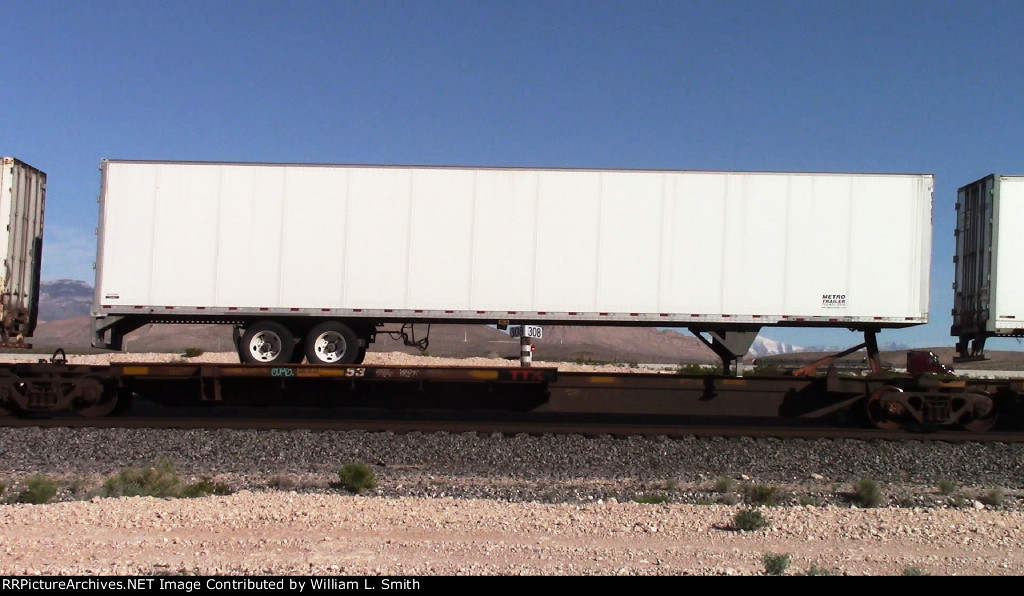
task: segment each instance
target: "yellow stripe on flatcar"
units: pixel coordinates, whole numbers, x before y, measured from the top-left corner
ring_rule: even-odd
[[[253,368],[241,367],[224,367],[215,370],[222,376],[234,375],[243,376],[251,376],[253,372]]]
[[[470,378],[485,380],[491,380],[498,379],[498,371],[470,371],[469,374]]]
[[[589,382],[597,384],[614,384],[619,382],[619,378],[608,376],[592,376],[588,378]]]
[[[316,376],[327,377],[340,377],[351,376],[351,373],[347,372],[348,369],[333,367],[326,368],[319,368],[315,369],[316,373]]]
[[[747,380],[732,379],[726,379],[722,380],[722,385],[747,385]]]
[[[308,368],[298,367],[294,368],[294,376],[307,378],[328,377],[337,377],[354,376],[346,368],[330,367],[316,367]]]
[[[124,375],[149,375],[149,366],[127,366],[122,369]]]

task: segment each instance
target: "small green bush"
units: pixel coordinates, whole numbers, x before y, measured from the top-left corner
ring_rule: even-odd
[[[735,480],[728,477],[718,477],[715,481],[713,488],[714,491],[720,493],[727,493],[733,491],[735,488]]]
[[[734,494],[725,494],[719,497],[719,502],[726,505],[736,505],[739,501],[739,497]]]
[[[204,350],[200,348],[186,348],[183,355],[186,358],[192,358],[200,356],[204,353]]]
[[[928,574],[924,572],[924,570],[918,567],[914,566],[907,566],[903,572],[903,576],[927,576]]]
[[[88,480],[84,478],[75,478],[67,483],[67,488],[75,495],[79,497],[87,496],[92,487],[92,486]]]
[[[123,469],[118,474],[107,479],[100,490],[100,495],[105,497],[146,496],[161,498],[193,498],[214,495],[224,495],[231,494],[231,490],[225,483],[216,483],[207,478],[191,484],[183,484],[177,473],[173,464],[169,459],[163,458],[153,467],[141,469]]]
[[[991,506],[999,506],[1002,504],[1004,497],[1004,492],[1001,488],[993,488],[985,492],[979,499],[983,504]]]
[[[760,511],[755,509],[744,509],[737,512],[733,519],[733,528],[740,531],[755,531],[766,528],[769,524]]]
[[[822,568],[815,565],[812,565],[805,573],[804,575],[809,576],[834,576],[838,574],[834,571],[826,568]]]
[[[767,553],[763,556],[762,561],[765,567],[765,574],[773,576],[779,576],[784,574],[790,563],[790,554]]]
[[[945,495],[949,495],[953,493],[956,489],[956,485],[951,481],[947,479],[941,479],[938,484],[938,489],[941,494]]]
[[[774,506],[781,495],[781,490],[777,487],[759,484],[747,484],[742,489],[743,498],[746,503],[751,505]]]
[[[642,504],[661,504],[669,502],[670,498],[666,495],[658,494],[654,494],[650,495],[641,495],[633,498],[633,501]]]
[[[56,496],[59,486],[57,482],[44,476],[34,476],[26,481],[26,488],[20,492],[17,498],[17,502],[21,503],[38,504],[43,504],[51,502]]]
[[[358,463],[348,463],[338,472],[340,481],[342,486],[351,492],[358,494],[366,490],[376,488],[377,483],[373,470],[364,464]]]
[[[876,481],[869,479],[862,479],[854,485],[853,501],[861,507],[870,508],[874,508],[881,504],[882,498],[881,491]]]
[[[143,469],[123,469],[116,475],[107,479],[102,486],[101,495],[107,497],[137,496],[166,497],[176,497],[180,488],[180,480],[170,459],[163,458],[155,466]]]
[[[214,482],[208,478],[204,478],[197,482],[181,487],[178,492],[177,496],[184,498],[195,498],[213,495],[228,495],[232,493],[231,489],[224,483]]]
[[[822,505],[822,500],[820,497],[813,495],[801,495],[798,500],[799,505],[807,507],[807,506],[818,507]]]

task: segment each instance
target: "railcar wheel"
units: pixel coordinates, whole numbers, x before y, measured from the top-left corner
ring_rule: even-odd
[[[104,417],[110,415],[119,407],[119,391],[115,388],[104,387],[102,383],[92,378],[86,378],[79,382],[79,396],[75,403],[74,409],[81,416],[91,418]]]
[[[970,420],[962,422],[961,425],[964,429],[973,432],[985,432],[989,431],[997,424],[999,417],[996,405],[989,395],[982,393],[974,393],[976,400],[973,415]]]
[[[239,345],[239,355],[242,362],[249,363],[259,363],[278,364],[291,363],[295,344],[294,336],[285,326],[275,321],[260,321],[248,327],[242,335]]]
[[[20,416],[22,412],[20,407],[12,397],[13,393],[17,391],[18,379],[9,373],[5,371],[0,372],[0,418]]]
[[[89,418],[94,418],[105,417],[112,414],[117,408],[119,401],[116,395],[114,396],[106,397],[102,400],[89,406],[78,407],[76,410],[79,415]]]
[[[883,430],[898,430],[902,425],[901,418],[905,417],[905,410],[902,404],[892,400],[883,399],[891,393],[902,393],[901,388],[890,386],[883,386],[872,393],[865,402],[865,410],[868,420],[877,428]]]
[[[351,364],[358,359],[360,348],[358,338],[353,330],[345,324],[335,321],[326,321],[314,327],[307,335],[305,340],[307,361],[312,364]]]

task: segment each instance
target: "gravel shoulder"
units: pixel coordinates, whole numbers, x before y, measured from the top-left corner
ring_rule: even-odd
[[[536,575],[763,575],[765,554],[790,555],[788,574],[900,575],[912,571],[932,575],[1024,575],[1024,447],[920,442],[793,441],[709,438],[690,439],[420,434],[297,431],[56,429],[0,429],[0,479],[7,484],[7,496],[17,495],[29,478],[40,473],[61,481],[60,502],[44,505],[0,504],[0,575],[338,575],[343,576]],[[104,479],[124,468],[150,466],[163,457],[170,458],[185,481],[207,478],[230,485],[235,494],[188,499],[91,497]],[[769,527],[748,533],[734,530],[733,517],[743,508],[740,487],[756,483],[779,488],[781,505],[760,507]],[[372,466],[379,487],[355,496],[336,486],[338,467],[353,460]],[[849,505],[850,485],[864,477],[877,479],[885,496],[881,508],[859,509]],[[982,503],[985,493],[998,487],[1004,497],[998,505]],[[162,361],[175,356],[116,355],[130,361]],[[632,500],[641,495],[665,496],[666,504],[642,504]],[[722,477],[736,482],[727,494],[714,488]],[[412,356],[370,354],[406,365]],[[956,488],[948,495],[936,488],[943,479]]]
[[[789,574],[900,575],[912,569],[931,575],[1019,575],[1024,569],[1024,521],[1020,514],[978,511],[895,509],[864,510],[803,507],[769,508],[770,530],[740,533],[729,529],[735,507],[619,503],[569,504],[509,503],[469,499],[380,498],[332,494],[244,493],[193,500],[165,500],[139,497],[31,506],[0,506],[0,573],[7,575],[187,574],[401,576],[476,575],[761,575],[765,571],[764,554],[790,554]]]

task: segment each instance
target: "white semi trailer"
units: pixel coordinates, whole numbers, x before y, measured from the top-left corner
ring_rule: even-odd
[[[743,356],[763,326],[847,327],[867,333],[928,322],[933,179],[931,175],[428,167],[103,160],[92,345],[118,351],[126,334],[150,322],[232,324],[242,362],[358,363],[378,331],[391,330],[422,346],[411,331],[413,324],[447,323],[657,326],[690,329],[729,364]]]
[[[1024,176],[1006,176],[993,174],[959,188],[956,207],[957,213],[954,296],[952,335],[957,338],[958,361],[984,359],[986,340],[991,337],[1024,337],[1024,285],[1021,281],[1020,255],[1024,254]]]
[[[0,251],[4,263],[0,271],[0,347],[29,347],[24,338],[32,336],[37,322],[46,186],[46,173],[12,157],[0,157]]]

